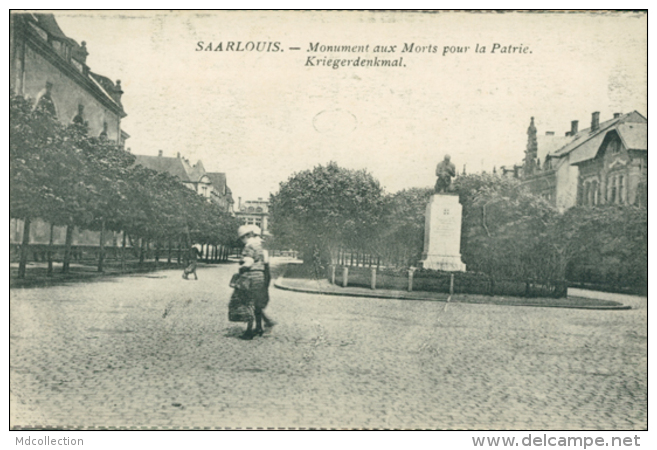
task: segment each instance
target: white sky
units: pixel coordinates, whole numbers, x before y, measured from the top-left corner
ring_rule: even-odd
[[[180,152],[193,162],[201,159],[207,171],[225,172],[236,201],[266,197],[295,172],[334,160],[346,168],[366,168],[390,191],[433,185],[435,165],[448,152],[460,171],[465,163],[469,174],[522,161],[530,117],[534,115],[539,134],[551,131],[562,136],[573,120],[580,120],[580,129],[590,126],[591,113],[599,110],[602,122],[615,113],[636,110],[647,117],[647,15],[624,13],[531,13],[338,13],[248,11],[244,12],[176,13],[132,12],[56,12],[58,23],[67,36],[87,43],[90,70],[123,82],[123,105],[128,114],[121,127],[132,136],[126,145],[136,154],[156,155],[161,148],[168,157]],[[331,45],[397,45],[397,53],[377,55],[383,58],[404,58],[402,68],[305,67],[309,42]],[[215,44],[230,41],[280,41],[283,53],[195,51],[198,41]],[[492,44],[528,46],[531,53],[522,55],[490,54]],[[424,54],[399,53],[404,43],[438,46],[438,53]],[[442,56],[443,46],[471,46],[467,53]],[[339,58],[375,57],[370,53],[334,54]],[[474,54],[475,44],[486,45],[487,54]]]

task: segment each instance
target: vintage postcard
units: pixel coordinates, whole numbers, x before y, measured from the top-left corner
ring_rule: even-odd
[[[10,15],[10,430],[431,430],[508,431],[509,445],[581,445],[556,431],[589,431],[594,445],[647,444],[647,186],[647,11],[13,11]],[[38,439],[76,439],[76,434],[52,434]]]

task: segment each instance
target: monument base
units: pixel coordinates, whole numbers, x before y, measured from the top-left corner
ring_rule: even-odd
[[[437,255],[426,255],[422,254],[422,259],[419,263],[420,268],[426,269],[446,271],[466,271],[466,265],[461,260],[461,256]]]
[[[462,208],[457,195],[443,194],[434,194],[427,205],[425,216],[425,234],[424,249],[419,266],[425,269],[448,271],[466,271],[466,265],[462,262],[460,253],[461,221]]]

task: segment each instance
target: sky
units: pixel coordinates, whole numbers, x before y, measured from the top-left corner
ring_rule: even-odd
[[[600,111],[600,121],[635,110],[647,117],[647,14],[634,13],[557,13],[277,12],[253,11],[195,12],[82,12],[62,11],[54,13],[65,35],[87,43],[90,70],[123,82],[123,105],[128,115],[121,126],[131,136],[126,145],[135,154],[175,156],[178,151],[193,163],[201,159],[207,171],[225,172],[235,200],[266,198],[294,173],[333,161],[349,169],[367,169],[389,193],[412,187],[429,187],[435,183],[435,166],[447,153],[460,171],[478,172],[522,162],[530,119],[533,115],[539,135],[551,130],[562,137],[575,119],[582,130],[590,125],[592,111]],[[322,59],[402,59],[400,67],[328,67],[314,64]],[[279,52],[227,51],[228,42],[278,43]],[[316,46],[369,46],[366,51],[347,52],[311,51]],[[376,46],[384,47],[395,52],[374,52]],[[222,51],[197,51],[216,48],[220,42]],[[414,51],[401,52],[412,42]],[[504,52],[511,46],[522,51]]]

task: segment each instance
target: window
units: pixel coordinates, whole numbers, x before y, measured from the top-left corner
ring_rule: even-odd
[[[609,203],[616,203],[617,199],[617,179],[615,176],[611,177],[609,181],[608,198]]]
[[[591,184],[591,204],[596,206],[599,202],[598,186],[598,182],[597,180],[593,180]]]
[[[582,201],[583,206],[584,205],[588,205],[590,193],[590,183],[588,182],[587,181],[584,185]]]
[[[617,139],[613,139],[615,140],[610,141],[608,145],[608,149],[612,154],[616,154],[620,152],[620,143]]]
[[[625,190],[624,188],[625,178],[623,175],[619,175],[618,180],[618,200],[619,204],[624,202],[624,198]]]

